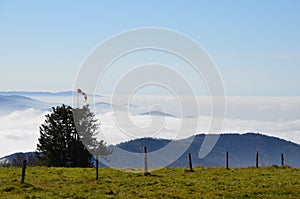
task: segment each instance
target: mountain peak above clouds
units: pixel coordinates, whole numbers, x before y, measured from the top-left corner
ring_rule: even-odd
[[[138,114],[141,115],[151,115],[155,116],[170,117],[176,117],[174,115],[167,113],[159,111],[148,111],[150,112],[145,112]]]
[[[20,95],[1,95],[0,93],[0,107],[1,111],[0,114],[7,114],[7,113],[12,111],[23,110],[31,108],[42,109],[48,109],[50,108],[50,104],[45,102],[28,97]]]
[[[18,95],[32,97],[36,96],[51,97],[71,97],[75,94],[77,94],[77,92],[73,91],[65,91],[55,92],[37,91],[0,91],[0,95]],[[92,96],[101,97],[101,95],[97,95],[87,94],[88,96]]]

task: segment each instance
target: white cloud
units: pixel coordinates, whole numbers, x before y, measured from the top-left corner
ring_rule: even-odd
[[[168,117],[169,118],[164,118],[156,116],[152,116],[152,120],[166,120],[166,122],[159,124],[161,128],[149,128],[148,131],[138,125],[134,127],[129,124],[116,124],[111,113],[102,115],[101,118],[102,124],[101,129],[108,143],[117,143],[131,139],[143,137],[157,137],[171,139],[178,139],[187,137],[197,133],[207,133],[212,118],[208,116],[203,116],[195,118],[181,118],[183,119]],[[224,122],[224,126],[221,133],[235,133],[258,132],[269,135],[278,137],[300,143],[300,120],[285,121],[279,122],[276,121],[270,122],[254,120],[249,120],[233,119],[227,118]],[[148,118],[144,116],[136,116],[132,118],[137,125],[148,121]],[[193,127],[199,120],[199,126],[194,128]],[[219,131],[214,133],[220,133]],[[182,124],[186,125],[181,126]],[[159,131],[152,130],[154,129]]]
[[[36,109],[29,109],[22,111],[15,111],[11,113],[6,116],[0,116],[0,149],[1,149],[0,153],[0,157],[4,155],[10,154],[14,152],[27,151],[34,151],[36,148],[37,140],[39,136],[39,126],[43,123],[44,119],[45,112],[42,112]]]
[[[195,117],[181,118],[141,115],[137,114],[151,110],[152,105],[157,104],[161,105],[165,111],[173,115],[177,115],[180,113],[178,104],[171,98],[165,98],[154,96],[148,96],[146,97],[137,97],[134,101],[138,107],[131,107],[129,117],[126,108],[118,106],[114,114],[110,109],[104,110],[100,110],[97,115],[101,123],[101,130],[104,134],[108,143],[117,143],[135,138],[147,136],[174,139],[183,138],[198,133],[207,133],[211,121],[210,110],[210,97],[199,97],[200,115]],[[227,113],[222,133],[235,133],[258,132],[286,139],[295,142],[300,143],[300,97],[227,97]],[[39,127],[44,121],[46,112],[34,109],[29,109],[22,111],[15,111],[5,116],[0,116],[0,157],[14,152],[23,151],[31,151],[35,150],[39,135]],[[185,113],[187,115],[195,115],[196,112],[194,107],[190,105]],[[118,116],[119,124],[115,123],[114,116]],[[185,97],[185,103],[189,105],[189,97]],[[199,120],[199,125],[197,129],[195,125]]]
[[[300,97],[227,97],[227,111],[223,129],[220,133],[236,133],[259,132],[300,143]],[[145,136],[152,136],[172,139],[177,137],[182,138],[200,132],[204,133],[208,132],[211,119],[210,113],[211,109],[210,104],[210,97],[199,97],[200,116],[192,118],[181,118],[183,119],[169,117],[165,118],[155,116],[149,117],[137,115],[130,117],[134,124],[131,124],[127,117],[126,112],[121,113],[115,112],[122,122],[117,125],[114,120],[115,116],[111,111],[99,116],[102,123],[101,127],[107,139],[112,143],[118,143],[118,142]],[[153,104],[160,103],[169,114],[178,115],[178,111],[176,105],[171,98],[166,97],[162,101],[159,97],[149,96],[144,98],[140,96],[135,98],[135,103],[141,106],[131,111],[134,113],[144,111]],[[149,133],[142,128],[147,122],[164,121],[167,123],[157,123],[161,128],[154,127],[149,127]],[[195,132],[194,124],[199,121],[199,126]],[[178,130],[182,124],[186,124],[183,127],[178,136]],[[187,113],[187,115],[195,115],[195,110]],[[187,105],[191,98],[187,97],[185,98]],[[191,111],[194,107],[188,107]]]

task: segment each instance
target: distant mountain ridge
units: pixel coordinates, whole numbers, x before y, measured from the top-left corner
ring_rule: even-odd
[[[151,111],[142,113],[138,114],[140,115],[151,115],[155,116],[170,117],[176,117],[174,115],[167,113],[159,111]]]
[[[259,166],[281,165],[281,153],[284,154],[285,163],[293,167],[300,167],[300,145],[278,138],[255,133],[247,133],[245,134],[221,134],[218,141],[210,153],[203,159],[198,158],[200,148],[205,137],[210,135],[200,134],[195,136],[193,141],[188,148],[178,159],[168,166],[171,167],[183,167],[187,166],[187,159],[188,153],[191,153],[193,162],[194,165],[209,166],[225,166],[225,157],[226,151],[229,151],[229,166],[234,167],[240,167],[255,166],[255,155],[257,150],[259,153]],[[155,151],[165,146],[171,142],[174,142],[179,149],[187,140],[187,139],[172,141],[172,140],[149,138],[141,138],[116,145],[121,149],[135,153],[143,153],[143,146],[147,146],[148,153],[149,152]],[[124,165],[130,165],[135,168],[135,164],[129,158],[125,157],[112,156],[111,159],[117,158],[119,162],[124,162]],[[168,157],[168,154],[164,155]]]
[[[1,158],[0,159],[0,166],[5,166],[3,165],[11,164],[15,158],[17,158],[18,155],[23,154],[24,154],[24,155],[27,160],[29,156],[31,156],[35,155],[35,152],[16,152],[18,153],[14,153],[10,155],[5,156]]]
[[[70,91],[54,92],[42,92],[44,91],[39,92],[23,91],[0,91],[0,95],[14,95],[31,96],[70,96],[74,94],[76,92]]]
[[[18,111],[32,108],[37,109],[44,111],[50,110],[51,108],[52,107],[57,106],[61,104],[57,99],[63,99],[64,97],[69,98],[67,97],[72,98],[76,94],[78,93],[71,91],[57,92],[51,93],[53,92],[37,92],[17,91],[0,91],[0,115],[6,115],[11,112],[14,111]],[[71,102],[71,100],[67,100],[68,102],[63,102],[67,104]],[[95,95],[95,97],[99,97],[101,95]],[[56,100],[52,100],[53,97]]]
[[[6,114],[9,112],[17,110],[23,110],[31,108],[42,109],[40,110],[48,109],[46,110],[50,109],[51,105],[48,103],[28,97],[17,95],[0,95],[0,110],[1,110],[0,114]]]
[[[207,167],[210,166],[223,167],[225,164],[225,154],[227,150],[229,153],[229,167],[242,167],[255,166],[255,155],[257,150],[259,153],[259,166],[263,167],[268,166],[281,164],[281,153],[284,153],[285,164],[289,165],[293,167],[300,168],[300,145],[295,143],[278,138],[255,133],[247,133],[245,134],[221,134],[217,143],[210,153],[203,159],[198,158],[198,154],[204,138],[210,135],[200,134],[195,136],[193,141],[188,148],[180,157],[167,166],[170,167],[187,167],[187,156],[189,152],[192,155],[193,165],[199,165]],[[158,150],[174,141],[174,143],[177,149],[180,149],[185,142],[186,145],[187,139],[178,140],[174,140],[150,138],[141,138],[121,143],[116,146],[110,146],[108,147],[114,150],[113,154],[107,157],[112,161],[117,161],[127,167],[134,168],[141,167],[144,158],[134,159],[135,160],[122,156],[117,151],[121,149],[138,154],[142,154],[144,146],[147,146],[148,153]],[[11,161],[15,154],[1,158],[0,157],[0,162]],[[163,157],[167,157],[171,154],[159,154]],[[106,165],[100,164],[103,168]],[[149,159],[149,163],[151,163],[151,159]]]
[[[77,94],[77,92],[73,91],[69,91],[53,92],[35,91],[0,91],[0,95],[14,95],[29,96],[52,96],[61,97],[74,96],[72,95]],[[93,95],[96,96],[101,97],[101,95]],[[88,94],[88,93],[86,94],[90,96],[93,94]]]

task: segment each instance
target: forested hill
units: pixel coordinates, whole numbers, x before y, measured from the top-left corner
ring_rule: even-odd
[[[255,161],[256,151],[259,151],[259,166],[266,166],[275,164],[280,166],[281,162],[281,153],[284,154],[285,163],[293,167],[300,167],[300,145],[281,139],[260,134],[252,133],[248,133],[246,134],[221,134],[219,139],[212,151],[203,159],[198,158],[200,148],[205,137],[204,133],[197,135],[188,149],[181,157],[169,166],[172,167],[182,167],[187,166],[187,157],[188,153],[191,153],[193,162],[194,165],[211,166],[224,166],[225,162],[225,154],[227,150],[229,153],[229,166],[234,167],[240,167],[255,166]],[[140,153],[143,151],[143,147],[146,146],[149,152],[157,150],[171,142],[171,140],[147,138],[134,140],[119,144],[118,147],[133,152]],[[180,140],[176,141],[172,141],[180,147],[185,140]],[[123,157],[118,157],[125,161],[131,161]]]
[[[202,134],[196,135],[187,150],[176,160],[168,166],[171,167],[183,167],[187,166],[187,159],[188,153],[191,153],[194,166],[199,165],[207,167],[208,166],[225,166],[225,155],[227,150],[229,153],[229,167],[242,167],[255,166],[256,151],[259,151],[259,166],[263,167],[268,166],[281,164],[281,153],[284,153],[284,163],[290,166],[300,168],[300,145],[281,139],[260,134],[252,133],[248,133],[246,134],[221,134],[217,143],[210,153],[204,159],[198,158],[200,148],[206,135]],[[119,149],[136,153],[143,153],[144,146],[146,146],[148,152],[152,152],[161,149],[172,142],[177,149],[178,150],[189,141],[186,139],[178,140],[174,141],[165,139],[141,138],[118,144],[117,146],[110,146],[114,152],[108,158],[112,162],[116,161],[125,167],[130,167],[134,168],[143,166],[143,158],[132,159],[129,157],[123,156],[118,153]],[[13,158],[17,154],[13,154],[0,159],[0,163],[11,162]],[[172,154],[158,154],[162,157],[167,157]],[[27,156],[34,153],[26,153]],[[148,161],[151,166],[151,158]],[[101,166],[105,166],[102,163]]]

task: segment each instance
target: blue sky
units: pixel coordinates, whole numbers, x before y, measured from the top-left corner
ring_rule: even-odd
[[[72,90],[80,66],[91,50],[107,38],[120,32],[135,28],[146,27],[159,27],[173,29],[191,37],[203,46],[208,52],[217,65],[223,78],[226,89],[227,95],[266,96],[300,96],[300,86],[299,82],[300,72],[300,1],[292,1],[203,1],[46,1],[26,1],[2,0],[0,4],[0,65],[1,69],[0,78],[1,85],[0,90],[11,90],[50,91]]]

